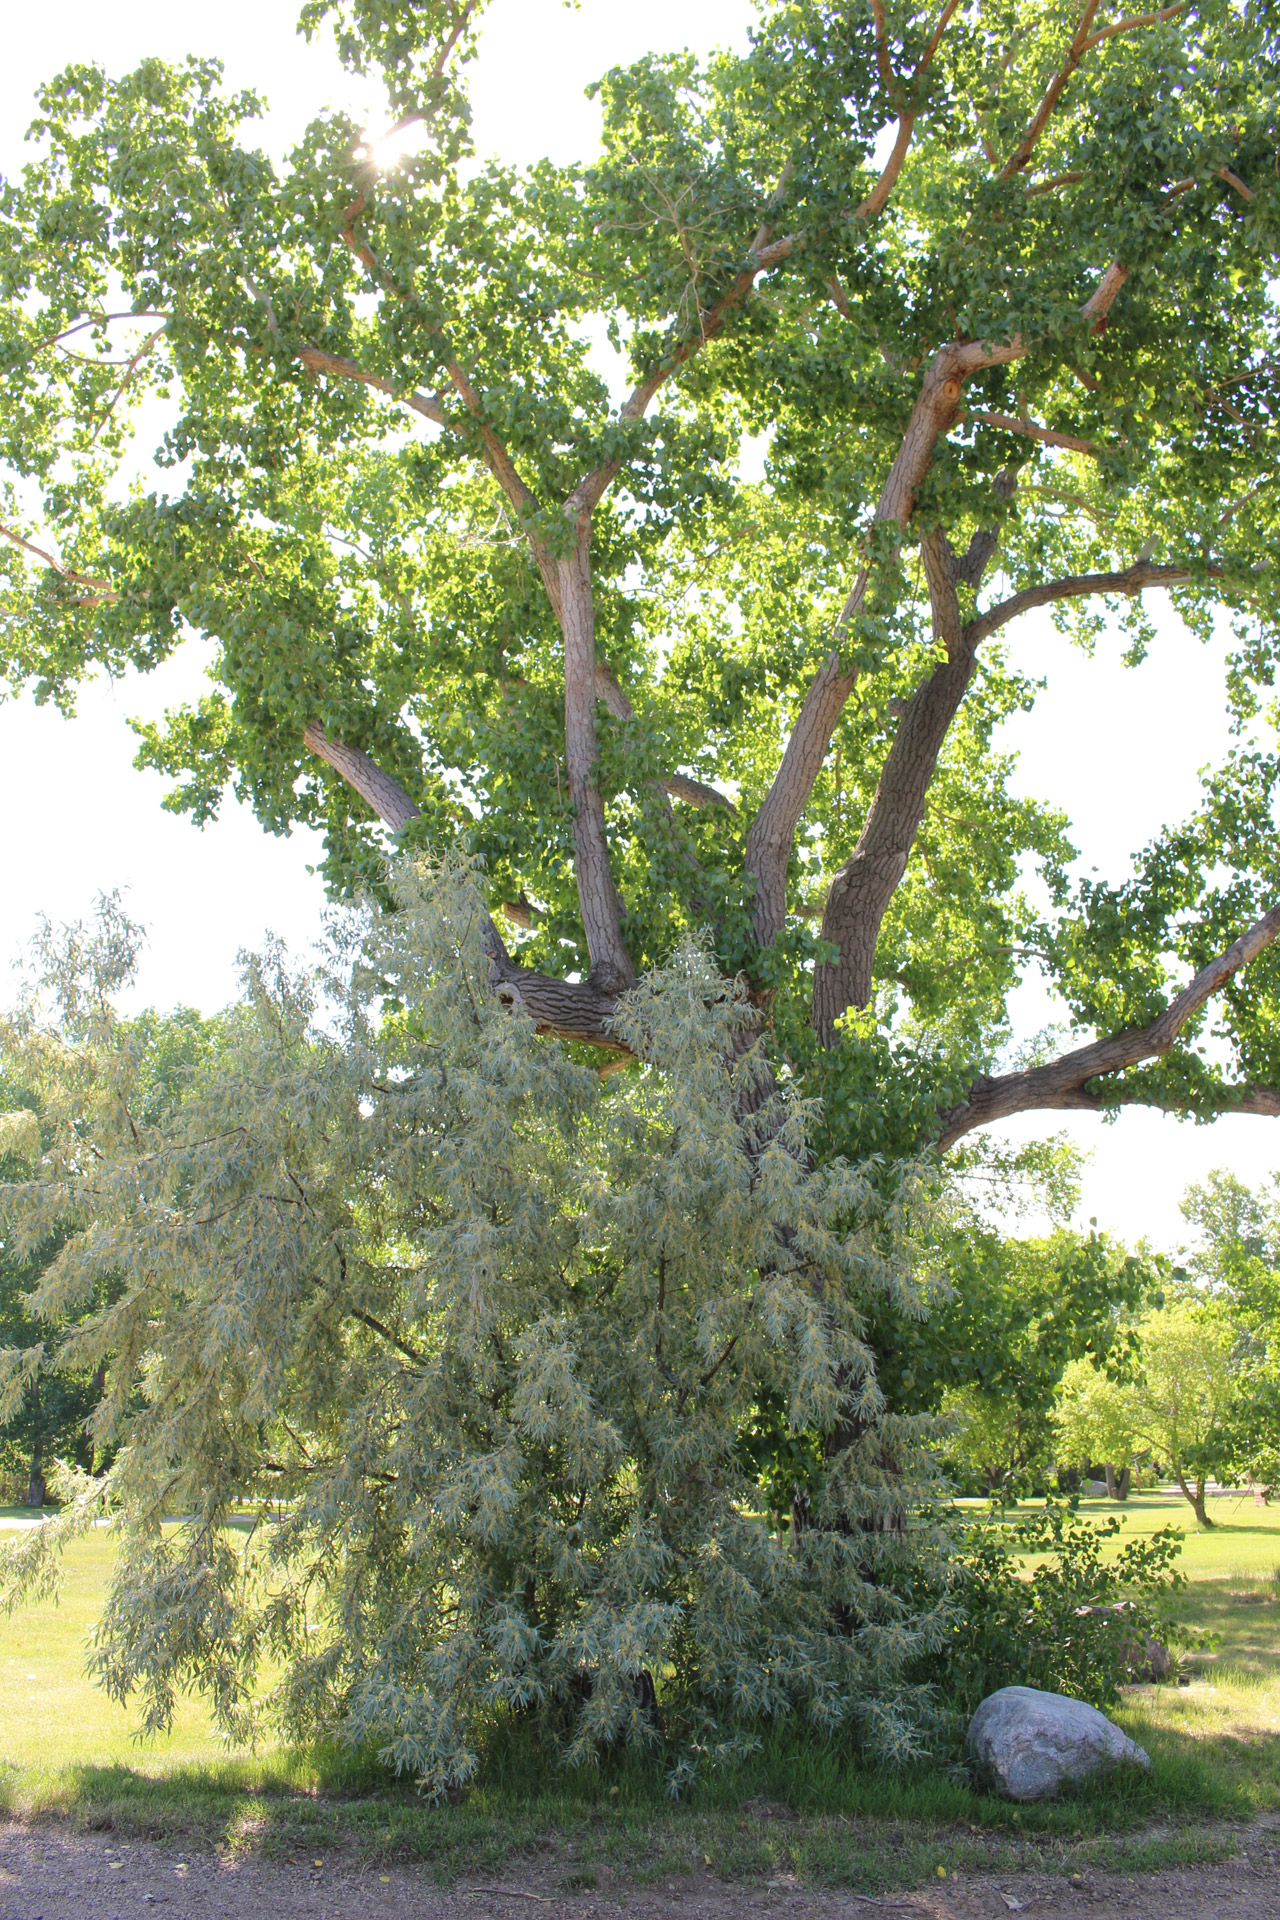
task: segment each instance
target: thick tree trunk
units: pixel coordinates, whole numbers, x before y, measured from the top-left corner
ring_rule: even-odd
[[[1192,1506],[1198,1526],[1205,1530],[1212,1529],[1214,1523],[1207,1514],[1204,1479],[1198,1479],[1191,1486],[1179,1471],[1175,1476],[1183,1495]]]
[[[1122,1501],[1128,1499],[1131,1483],[1130,1469],[1126,1467],[1118,1473],[1113,1463],[1107,1462],[1104,1469],[1108,1494],[1111,1499]]]

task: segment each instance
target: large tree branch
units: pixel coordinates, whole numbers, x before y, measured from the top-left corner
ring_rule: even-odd
[[[627,1053],[610,1029],[609,1020],[616,1009],[617,994],[594,981],[572,982],[540,974],[515,962],[487,912],[481,930],[481,943],[489,962],[489,982],[500,1004],[526,1012],[541,1032]],[[404,789],[363,751],[331,738],[319,722],[310,722],[304,730],[304,742],[337,772],[396,833],[421,813]]]
[[[1115,35],[1171,19],[1185,10],[1189,0],[1177,0],[1177,4],[1138,16],[1127,17],[1091,34],[1086,43],[1086,51]]]
[[[1139,561],[1127,570],[1065,577],[1023,590],[978,616],[965,630],[974,646],[1007,623],[1034,608],[1067,599],[1102,594],[1136,595],[1151,586],[1175,586],[1185,584],[1193,577],[1186,568]]]
[[[591,982],[606,992],[617,993],[635,984],[636,976],[622,933],[622,908],[611,875],[603,802],[598,779],[598,746],[595,722],[596,690],[595,628],[590,563],[590,519],[584,515],[579,521],[572,551],[558,561],[564,653],[565,747],[569,793],[574,816],[575,870],[582,920],[591,962]]]
[[[1280,936],[1279,905],[1253,923],[1238,939],[1200,970],[1151,1023],[1076,1050],[1042,1066],[999,1077],[983,1077],[972,1083],[965,1101],[941,1116],[936,1146],[943,1152],[970,1131],[1027,1110],[1091,1107],[1103,1104],[1087,1083],[1169,1053],[1189,1019],[1238,972]],[[1243,1089],[1240,1111],[1280,1115],[1280,1096],[1267,1089]]]
[[[1032,156],[1039,138],[1071,76],[1091,44],[1089,32],[1101,0],[1085,0],[1085,5],[1059,69],[1051,81],[1019,144],[1000,172],[999,179],[1007,180],[1026,167]]]
[[[301,349],[297,356],[300,363],[309,371],[364,384],[395,399],[442,427],[448,428],[452,425],[436,397],[416,391],[400,389],[390,380],[365,370],[354,360],[309,346]]]
[[[863,565],[836,621],[832,650],[813,681],[786,745],[776,776],[747,835],[746,868],[756,881],[752,926],[759,946],[768,946],[784,923],[786,905],[786,876],[795,830],[826,755],[834,728],[856,681],[856,671],[843,666],[839,652],[854,621],[862,613],[872,575],[869,563]],[[1027,350],[1019,334],[1007,343],[957,342],[940,349],[931,363],[873,517],[875,524],[894,523],[904,529],[914,507],[916,492],[932,461],[938,441],[956,418],[963,380],[980,368],[1017,359]]]
[[[420,810],[393,776],[386,773],[362,750],[330,737],[320,722],[312,721],[304,728],[303,739],[306,746],[333,768],[365,801],[372,811],[398,834],[414,819],[420,817]]]
[[[931,596],[935,639],[945,647],[947,656],[905,705],[856,849],[832,880],[822,920],[821,937],[838,947],[838,959],[815,969],[812,1021],[826,1047],[835,1044],[837,1020],[851,1004],[865,1005],[870,997],[875,949],[883,917],[902,878],[923,814],[938,756],[972,677],[975,649],[963,626],[955,584],[953,556],[940,529],[927,534],[920,545]]]

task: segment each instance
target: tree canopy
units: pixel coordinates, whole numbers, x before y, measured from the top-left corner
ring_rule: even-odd
[[[1064,1374],[1059,1409],[1059,1430],[1063,1455],[1126,1463],[1135,1454],[1144,1454],[1167,1466],[1204,1529],[1212,1525],[1205,1503],[1208,1480],[1233,1464],[1243,1385],[1236,1359],[1242,1330],[1228,1300],[1186,1289],[1143,1315],[1136,1325],[1137,1364],[1128,1380],[1109,1378],[1089,1360],[1075,1361]]]
[[[271,829],[322,824],[335,888],[378,880],[386,830],[484,860],[491,985],[550,1032],[610,1046],[617,994],[707,926],[722,970],[745,973],[776,1059],[812,1076],[832,1151],[951,1140],[1016,1110],[1142,1101],[1184,1111],[1280,1113],[1273,678],[1277,637],[1277,19],[1259,0],[1187,0],[1129,17],[1092,0],[946,0],[939,11],[875,0],[765,3],[748,50],[704,61],[663,51],[602,77],[603,147],[589,165],[511,169],[470,154],[465,83],[483,5],[310,0],[304,31],[335,29],[347,64],[382,78],[392,130],[379,139],[341,113],[321,114],[282,168],[253,145],[254,98],[226,93],[215,62],[65,71],[41,95],[32,163],[0,189],[4,663],[10,683],[69,706],[86,672],[157,665],[192,633],[208,645],[210,692],[142,733],[141,760],[174,776],[171,804],[204,821],[232,787]],[[996,728],[1038,691],[1004,651],[1010,623],[1039,606],[1085,644],[1119,621],[1135,659],[1152,645],[1155,590],[1203,637],[1223,618],[1236,634],[1226,691],[1240,735],[1192,814],[1137,852],[1130,877],[1070,879],[1070,825],[1051,804],[1013,798]],[[1089,1044],[1001,1072],[1009,991],[1032,960],[1048,970]]]

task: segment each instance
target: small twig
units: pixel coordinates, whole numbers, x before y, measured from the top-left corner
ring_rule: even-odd
[[[1025,192],[1027,197],[1031,197],[1049,192],[1066,185],[1078,183],[1086,178],[1084,171],[1072,170],[1060,173],[1044,181],[1027,186]]]
[[[514,1889],[495,1886],[479,1886],[477,1887],[455,1889],[463,1895],[495,1895],[500,1897],[521,1898],[551,1905],[549,1898],[523,1889]]]
[[[129,361],[125,373],[113,393],[101,418],[90,437],[90,445],[94,445],[108,423],[115,407],[134,375],[140,362],[163,336],[165,330],[163,326],[152,332],[138,348]]]

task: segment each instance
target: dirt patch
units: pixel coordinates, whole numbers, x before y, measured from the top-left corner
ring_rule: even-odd
[[[870,1897],[839,1891],[805,1891],[784,1877],[767,1885],[727,1884],[711,1875],[686,1874],[646,1885],[603,1868],[569,1877],[508,1869],[496,1880],[467,1879],[442,1890],[420,1871],[364,1866],[343,1855],[311,1855],[280,1863],[253,1855],[233,1857],[137,1841],[113,1845],[107,1837],[52,1824],[0,1826],[0,1920],[304,1920],[535,1920],[539,1914],[570,1916],[572,1920],[650,1920],[679,1914],[689,1920],[726,1920],[749,1911],[825,1920],[868,1920],[876,1910],[908,1920],[994,1920],[1023,1910],[1037,1920],[1274,1920],[1280,1909],[1280,1824],[1236,1830],[1236,1853],[1220,1864],[1124,1874],[1090,1870],[1069,1879],[1026,1873],[955,1875],[916,1890]]]

